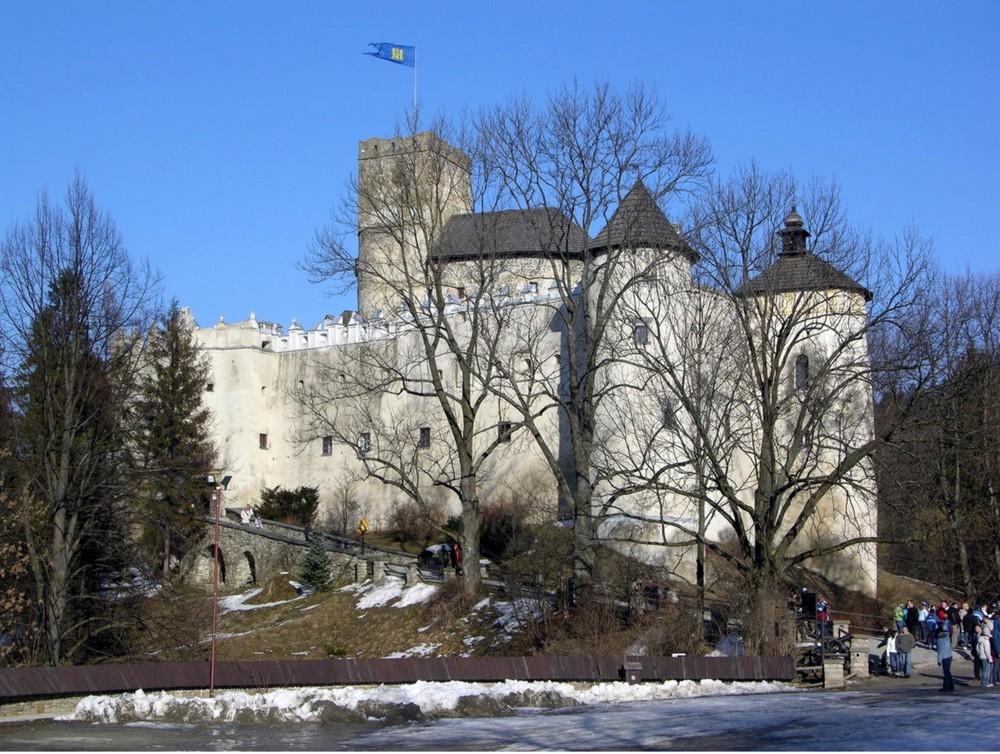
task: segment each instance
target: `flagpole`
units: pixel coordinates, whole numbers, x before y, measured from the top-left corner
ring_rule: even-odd
[[[416,117],[417,99],[417,65],[416,46],[414,46],[413,87],[413,109],[414,117]]]

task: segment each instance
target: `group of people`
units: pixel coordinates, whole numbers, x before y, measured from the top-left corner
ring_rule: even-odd
[[[457,542],[452,541],[427,547],[421,552],[418,558],[419,565],[424,568],[443,568],[450,567],[454,568],[456,575],[461,573],[462,552]]]
[[[262,522],[259,516],[255,512],[253,507],[248,503],[241,511],[240,516],[241,524],[244,526],[253,526],[258,529],[262,529]]]
[[[971,606],[968,602],[960,603],[943,600],[934,606],[923,601],[919,607],[912,600],[903,605],[897,605],[893,612],[893,626],[887,626],[881,646],[885,646],[886,667],[893,677],[909,677],[912,673],[911,653],[920,644],[935,650],[944,677],[943,692],[954,691],[955,685],[950,671],[955,649],[967,649],[973,663],[974,674],[985,689],[1000,683],[1000,604],[994,604],[992,610],[986,603]]]

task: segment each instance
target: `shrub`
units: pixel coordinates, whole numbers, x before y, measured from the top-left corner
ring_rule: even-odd
[[[510,498],[503,498],[481,506],[480,552],[483,556],[497,561],[515,558],[527,552],[532,546],[533,538],[530,530],[526,523],[528,508],[524,503]]]
[[[257,509],[258,515],[262,518],[286,523],[299,526],[305,526],[313,523],[319,503],[318,488],[301,486],[294,490],[285,490],[279,486],[274,488],[262,488],[261,493],[261,502]]]
[[[411,542],[419,543],[423,546],[431,544],[433,540],[441,538],[441,528],[438,522],[444,519],[443,511],[438,507],[431,507],[427,510],[423,510],[412,500],[398,501],[394,504],[389,516],[388,528],[392,537],[402,545]]]

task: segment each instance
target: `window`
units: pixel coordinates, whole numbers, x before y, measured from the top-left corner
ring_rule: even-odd
[[[807,390],[809,381],[809,361],[808,356],[801,354],[796,358],[795,365],[795,371],[794,382],[796,390]]]
[[[512,423],[509,421],[501,421],[498,426],[498,441],[502,443],[511,443],[512,427]]]
[[[265,433],[259,433],[259,448],[266,451],[269,447],[268,440],[268,435]]]
[[[422,427],[419,429],[418,448],[429,448],[431,440],[431,432],[430,427]]]
[[[208,382],[210,383],[206,383],[206,387],[205,388],[206,392],[214,392],[214,383]]]
[[[333,449],[333,440],[332,436],[324,436],[322,439],[322,456],[331,456]]]
[[[644,322],[639,322],[634,325],[633,334],[633,338],[636,345],[643,346],[647,345],[649,338],[649,326]]]
[[[801,445],[804,450],[808,451],[811,449],[813,442],[813,430],[811,426],[807,426],[802,431],[800,439]]]
[[[369,432],[362,432],[359,436],[357,447],[357,452],[359,457],[364,457],[371,451],[371,436]]]
[[[669,399],[662,404],[662,425],[665,429],[674,430],[678,429],[677,418],[677,405],[674,400]]]

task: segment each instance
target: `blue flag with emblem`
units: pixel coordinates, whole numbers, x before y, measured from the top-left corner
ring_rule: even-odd
[[[402,45],[386,42],[381,42],[377,43],[369,43],[369,46],[374,47],[377,51],[364,53],[384,60],[413,68],[415,65],[415,46]]]

